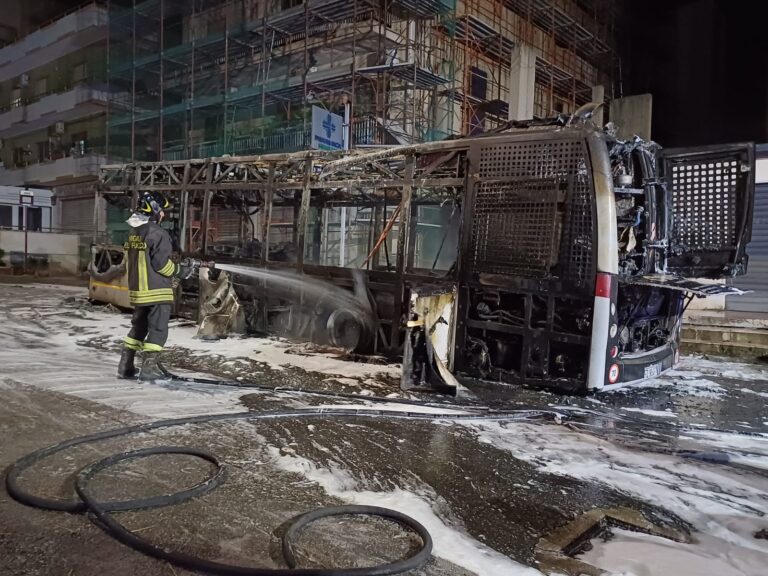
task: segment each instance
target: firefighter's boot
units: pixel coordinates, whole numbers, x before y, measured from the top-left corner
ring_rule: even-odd
[[[160,353],[155,351],[149,352],[145,351],[143,354],[143,359],[141,369],[138,380],[150,382],[161,380],[166,380],[170,377],[160,362]]]
[[[117,377],[123,379],[130,379],[135,377],[137,372],[134,361],[135,361],[136,350],[127,348],[123,348],[118,366]]]

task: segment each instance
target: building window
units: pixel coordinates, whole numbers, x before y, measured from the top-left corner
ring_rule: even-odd
[[[38,207],[26,206],[26,213],[27,223],[26,221],[27,230],[32,231],[42,231],[42,207]]]
[[[88,63],[84,62],[74,66],[72,74],[72,78],[73,84],[84,80],[87,78],[87,64]]]
[[[72,135],[72,142],[69,155],[75,157],[81,157],[85,155],[87,151],[87,132],[83,132],[77,133]]]
[[[12,210],[13,206],[4,205],[0,205],[0,229],[11,229],[13,224],[12,223],[13,217]]]
[[[16,167],[26,166],[28,162],[29,156],[31,156],[31,151],[25,148],[21,147],[17,147],[13,149],[13,166]]]
[[[21,88],[14,88],[11,93],[11,107],[18,107],[22,105]]]
[[[39,142],[37,144],[38,156],[38,160],[41,162],[47,161],[51,159],[51,150],[50,139],[45,141]]]
[[[45,95],[48,89],[47,86],[47,78],[45,77],[37,80],[35,84],[35,95],[39,97]]]

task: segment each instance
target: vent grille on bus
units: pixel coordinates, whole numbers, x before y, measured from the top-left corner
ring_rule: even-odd
[[[593,241],[594,204],[590,174],[587,169],[585,147],[581,140],[562,140],[558,141],[513,143],[481,147],[474,209],[470,255],[470,268],[472,272],[536,278],[557,278],[575,287],[591,288],[594,280]]]
[[[718,161],[698,161],[694,159],[677,163],[672,166],[672,172],[674,223],[674,236],[677,242],[688,248],[706,250],[720,250],[733,247],[736,242],[736,216],[738,173],[738,161],[734,159]]]

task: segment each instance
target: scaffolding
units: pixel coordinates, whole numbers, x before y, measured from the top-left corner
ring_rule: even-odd
[[[109,156],[119,160],[148,161],[296,151],[309,148],[313,105],[338,114],[350,107],[349,143],[352,148],[418,143],[483,132],[505,123],[509,116],[509,85],[514,47],[527,43],[536,50],[535,115],[542,116],[571,111],[590,100],[593,84],[611,85],[614,8],[598,0],[228,0],[110,0],[109,77],[110,101],[107,136]]]

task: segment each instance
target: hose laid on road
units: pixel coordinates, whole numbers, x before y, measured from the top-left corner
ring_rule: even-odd
[[[466,401],[434,402],[404,398],[393,398],[382,396],[340,392],[328,390],[315,390],[304,388],[274,386],[233,380],[222,380],[178,375],[169,373],[169,381],[218,386],[257,390],[257,391],[315,396],[327,398],[347,399],[361,401],[368,401],[378,403],[398,404],[436,408],[449,408],[453,407],[484,411],[492,410],[491,407]]]
[[[428,531],[417,521],[397,511],[371,506],[345,506],[324,508],[309,512],[295,519],[283,537],[282,550],[288,569],[270,569],[224,564],[157,546],[127,529],[112,516],[110,512],[153,508],[180,503],[208,493],[224,481],[224,468],[214,455],[200,449],[172,446],[160,446],[111,455],[84,467],[77,474],[75,485],[79,500],[65,501],[37,496],[20,487],[19,480],[22,473],[37,463],[68,448],[128,435],[185,425],[242,420],[265,421],[289,418],[315,418],[319,419],[353,417],[411,420],[527,420],[543,416],[547,412],[524,410],[493,414],[467,414],[445,413],[431,414],[377,410],[335,409],[314,408],[298,410],[255,413],[249,412],[208,415],[163,420],[115,429],[70,439],[23,456],[11,466],[6,476],[6,489],[11,497],[23,504],[43,509],[75,513],[92,512],[99,526],[123,544],[152,557],[164,560],[182,568],[222,575],[245,576],[386,576],[417,569],[429,560],[433,542]],[[386,564],[362,568],[298,569],[293,543],[308,524],[321,518],[349,514],[359,514],[385,517],[403,524],[418,534],[422,541],[421,547],[409,557]],[[217,470],[210,478],[190,488],[171,494],[135,500],[99,502],[88,490],[88,483],[96,474],[118,463],[159,454],[182,454],[200,458],[214,465]]]

